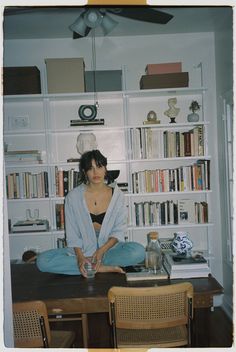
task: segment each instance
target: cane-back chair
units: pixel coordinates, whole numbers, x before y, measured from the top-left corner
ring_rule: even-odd
[[[193,287],[191,283],[186,282],[184,283],[155,287],[111,287],[108,293],[110,323],[112,326],[114,348],[121,348],[144,347],[142,348],[191,346],[191,321],[193,317]]]
[[[71,331],[51,330],[49,325],[47,309],[45,303],[41,301],[29,301],[25,302],[13,303],[13,320],[14,342],[15,347],[28,348],[37,348],[43,347],[48,348],[61,348],[72,347],[73,343],[75,339],[75,333]]]

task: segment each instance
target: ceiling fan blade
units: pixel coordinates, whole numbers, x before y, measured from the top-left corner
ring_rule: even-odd
[[[165,24],[169,22],[173,17],[173,15],[148,7],[144,7],[140,6],[141,7],[123,7],[119,9],[117,8],[111,9],[113,8],[107,8],[107,11],[111,12],[116,15],[136,20],[152,23]]]
[[[7,16],[17,15],[26,14],[30,14],[37,13],[35,14],[44,13],[50,13],[55,14],[63,12],[66,13],[70,13],[73,11],[77,14],[79,14],[85,11],[84,7],[78,6],[52,6],[48,5],[50,6],[5,6],[4,9],[4,15]]]
[[[77,39],[85,37],[88,35],[91,29],[92,28],[87,27],[85,33],[85,35],[83,36],[75,32],[73,32],[73,39]]]

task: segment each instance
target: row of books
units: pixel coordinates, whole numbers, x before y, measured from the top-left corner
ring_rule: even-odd
[[[204,156],[204,127],[201,125],[199,125],[190,130],[184,131],[183,132],[179,131],[168,130],[162,131],[158,129],[154,128],[147,127],[141,128],[130,128],[130,144],[132,147],[130,154],[131,159],[136,159],[171,158],[177,157],[198,156]]]
[[[25,172],[15,173],[11,173],[6,176],[6,190],[8,199],[41,198],[49,197],[48,176],[48,172],[44,171],[38,173]]]
[[[171,279],[184,278],[206,277],[211,273],[207,260],[203,256],[199,255],[193,256],[189,256],[177,255],[172,252],[165,252],[163,260],[163,264]]]
[[[183,132],[177,131],[164,131],[163,135],[164,153],[164,158],[169,158],[193,156],[204,156],[204,128],[201,124],[188,131]]]
[[[130,131],[130,145],[132,146],[131,155],[130,154],[131,159],[144,159],[163,158],[163,132],[157,129],[153,128],[131,128]]]
[[[207,202],[195,202],[191,199],[184,199],[176,201],[169,200],[161,202],[145,201],[147,202],[134,202],[135,220],[135,226],[152,226],[182,224],[189,224],[208,223],[208,206]]]
[[[77,186],[78,186],[79,182],[79,171],[74,170],[76,169],[65,170],[59,169],[56,165],[55,170],[55,176],[56,192],[56,196],[61,197],[63,197],[67,195],[69,191],[70,191]]]
[[[210,190],[210,160],[199,160],[192,165],[185,166],[181,166],[177,168],[169,169],[144,170],[132,173],[132,189],[133,193],[144,193],[157,192],[188,191]]]

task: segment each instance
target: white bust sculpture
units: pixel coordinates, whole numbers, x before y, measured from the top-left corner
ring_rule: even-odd
[[[165,115],[172,119],[176,118],[179,113],[180,110],[181,109],[174,106],[177,104],[177,98],[170,98],[169,100],[168,98],[168,103],[169,109],[164,112]]]
[[[92,133],[82,133],[78,135],[77,140],[76,146],[78,153],[82,155],[84,152],[92,150],[97,149],[98,144],[97,146],[96,136]]]

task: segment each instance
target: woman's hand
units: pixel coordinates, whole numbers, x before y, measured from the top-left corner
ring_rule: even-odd
[[[90,262],[87,258],[83,256],[83,258],[78,258],[78,264],[80,272],[83,275],[81,276],[87,277],[87,272],[85,268],[85,263],[89,263]]]
[[[100,248],[98,249],[94,252],[94,253],[92,257],[92,263],[96,263],[95,269],[97,272],[101,264],[103,255],[104,255],[104,251]]]
[[[86,258],[83,253],[81,249],[77,247],[76,246],[75,251],[77,257],[77,261],[79,269],[80,272],[82,276],[87,277],[87,272],[85,268],[85,263],[90,263],[90,258]]]

